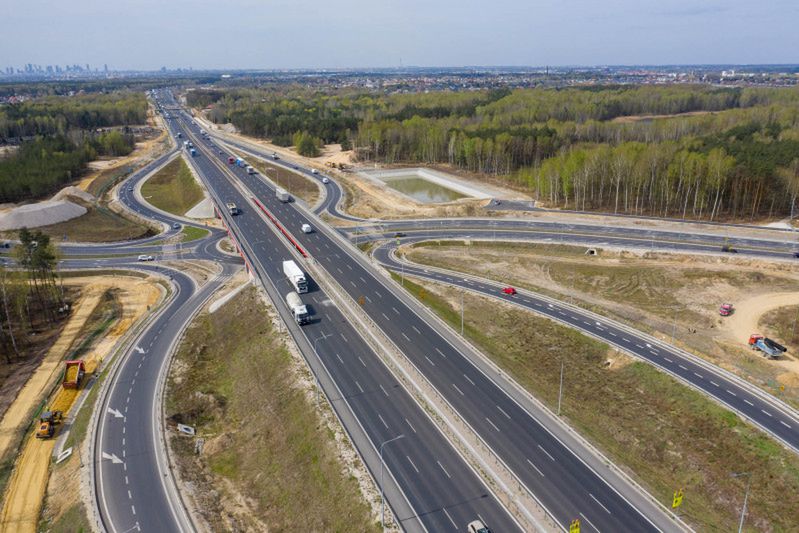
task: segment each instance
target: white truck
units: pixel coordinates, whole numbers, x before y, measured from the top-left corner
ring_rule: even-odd
[[[252,166],[247,166],[246,168],[246,172],[249,174],[255,174],[256,172],[255,168]]]
[[[309,322],[310,318],[306,307],[303,303],[299,295],[296,292],[292,291],[286,294],[286,302],[294,318],[298,325],[303,325]]]
[[[228,213],[232,216],[238,215],[240,211],[239,210],[235,203],[231,202],[226,202],[226,207],[228,211]]]
[[[283,273],[292,284],[298,293],[308,293],[308,283],[304,273],[292,259],[287,261],[283,261]]]
[[[277,189],[276,187],[276,196],[278,200],[284,203],[290,202],[291,201],[291,197],[289,193],[283,189],[278,187]]]

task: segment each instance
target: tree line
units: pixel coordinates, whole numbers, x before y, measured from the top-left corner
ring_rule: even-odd
[[[75,180],[84,170],[87,163],[102,155],[113,156],[125,155],[131,152],[135,145],[133,136],[115,130],[98,134],[92,134],[84,132],[73,132],[68,136],[60,135],[45,137],[36,137],[33,141],[24,142],[14,154],[4,159],[0,159],[0,203],[18,201],[42,197],[53,193],[65,185]]]
[[[87,130],[124,125],[141,124],[145,123],[147,114],[147,103],[144,94],[132,92],[119,92],[108,94],[89,94],[73,96],[50,96],[15,104],[0,106],[0,138],[12,138],[59,134],[64,135],[73,130]]]
[[[529,189],[536,197],[551,206],[633,213],[657,213],[707,219],[776,216],[790,211],[799,137],[799,90],[795,88],[718,88],[706,86],[606,86],[602,87],[395,94],[358,91],[311,91],[299,87],[190,91],[189,104],[209,108],[209,117],[216,122],[231,122],[244,133],[285,143],[309,136],[317,142],[340,142],[355,149],[358,159],[386,163],[447,164],[479,174],[494,174]]]
[[[51,327],[67,312],[63,289],[59,282],[56,267],[58,260],[58,251],[48,236],[40,231],[30,231],[24,228],[19,233],[20,243],[13,249],[13,256],[19,269],[11,271],[0,266],[0,347],[7,363],[11,363],[13,356],[19,357],[30,342],[31,334],[37,330]]]

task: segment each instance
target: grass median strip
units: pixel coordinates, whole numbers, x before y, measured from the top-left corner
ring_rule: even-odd
[[[191,325],[177,354],[169,380],[167,404],[168,422],[193,425],[204,442],[198,455],[194,439],[174,436],[173,444],[183,479],[203,489],[195,491],[200,512],[214,531],[250,530],[377,531],[358,484],[337,452],[333,433],[321,419],[311,397],[297,384],[302,377],[293,366],[292,357],[269,321],[265,308],[254,289],[247,289],[213,314],[201,314]]]
[[[195,179],[182,157],[177,157],[142,184],[141,191],[142,196],[151,204],[157,208],[179,216],[183,215],[203,199],[203,193],[202,189]]]
[[[612,350],[608,346],[549,320],[487,298],[465,293],[465,336],[523,386],[552,409],[557,407],[561,362],[565,365],[562,414],[567,421],[619,466],[634,477],[665,505],[670,507],[674,490],[683,489],[685,496],[680,513],[686,521],[702,531],[729,531],[736,528],[747,480],[731,478],[733,472],[751,472],[753,478],[746,524],[750,531],[791,531],[799,521],[799,459],[762,433],[708,399],[648,365]],[[418,283],[406,278],[403,287],[456,329],[460,329],[460,294],[447,287],[426,282]]]

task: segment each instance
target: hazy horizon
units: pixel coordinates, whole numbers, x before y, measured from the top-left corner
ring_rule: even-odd
[[[0,67],[20,68],[27,63],[43,65],[88,64],[101,69],[105,63],[112,70],[150,70],[184,68],[199,70],[352,69],[409,67],[563,67],[701,65],[776,65],[797,63],[799,2],[775,0],[766,5],[740,0],[704,2],[700,7],[690,0],[608,0],[601,4],[587,0],[557,1],[498,0],[489,7],[473,0],[406,1],[390,0],[379,4],[345,0],[333,3],[308,0],[260,2],[256,0],[231,0],[224,2],[176,0],[165,4],[152,0],[120,0],[112,4],[98,0],[75,0],[69,4],[32,0],[0,21]]]

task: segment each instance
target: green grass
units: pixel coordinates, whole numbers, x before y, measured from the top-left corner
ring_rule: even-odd
[[[81,204],[88,209],[87,213],[79,217],[57,224],[38,228],[53,238],[56,243],[62,242],[65,235],[68,241],[79,242],[110,242],[143,238],[153,234],[150,228],[126,218],[101,205]]]
[[[466,336],[519,383],[554,410],[557,404],[561,361],[565,362],[564,389],[562,413],[568,422],[625,470],[634,472],[639,481],[662,503],[669,505],[673,491],[682,487],[686,493],[681,515],[700,531],[730,531],[736,529],[745,482],[729,477],[732,472],[748,471],[754,473],[746,531],[792,531],[799,522],[799,457],[785,450],[773,440],[700,394],[644,363],[632,360],[577,332],[531,313],[509,308],[490,299],[467,293],[465,300]],[[449,288],[426,287],[406,279],[404,287],[456,329],[460,329],[459,307]]]
[[[241,154],[236,154],[245,159],[245,160],[262,174],[266,176],[281,187],[289,192],[293,195],[300,198],[309,205],[313,205],[319,197],[319,190],[316,182],[309,178],[280,166],[271,164],[262,160],[251,156],[245,157]]]
[[[184,225],[182,229],[181,233],[183,237],[183,242],[188,242],[201,239],[206,237],[210,234],[209,230],[192,226]]]
[[[317,414],[318,408],[296,384],[291,356],[272,327],[256,290],[248,289],[212,315],[202,314],[192,323],[178,352],[169,381],[166,407],[168,422],[191,424],[206,441],[202,458],[196,458],[191,438],[173,437],[173,444],[183,477],[197,484],[201,500],[199,505],[214,531],[227,528],[221,517],[225,501],[214,492],[226,493],[226,485],[217,478],[225,478],[253,505],[255,517],[275,531],[297,530],[300,523],[302,531],[376,531],[356,481],[347,476],[331,436]],[[261,528],[255,521],[239,524],[242,530],[256,530]]]
[[[46,531],[49,533],[87,533],[93,530],[87,515],[86,510],[82,502],[78,502],[73,505],[64,512],[57,520],[50,524],[40,524],[39,531]]]
[[[204,198],[202,189],[195,179],[182,157],[177,157],[158,172],[141,185],[141,195],[152,205],[167,212],[177,215],[182,216]]]

